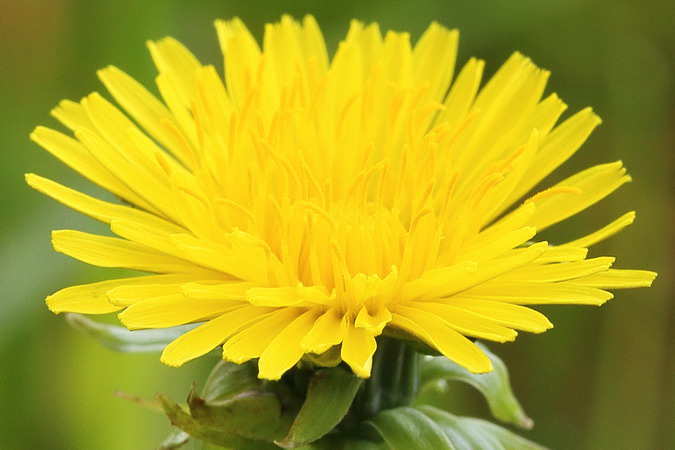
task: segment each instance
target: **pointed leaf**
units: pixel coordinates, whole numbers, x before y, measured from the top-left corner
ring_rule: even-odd
[[[251,439],[270,441],[283,438],[289,430],[292,417],[282,414],[282,408],[276,396],[272,393],[259,391],[251,391],[243,392],[234,397],[224,400],[212,402],[207,402],[192,391],[188,398],[188,403],[192,417],[202,425],[233,435]]]
[[[163,405],[165,413],[168,417],[173,425],[197,439],[228,448],[258,450],[271,450],[276,448],[273,444],[262,441],[247,439],[210,428],[202,424],[192,417],[177,404],[161,393],[158,397]]]
[[[238,364],[221,360],[210,373],[203,390],[203,397],[207,402],[211,402],[228,399],[243,392],[255,390],[260,390],[262,385],[261,381],[257,376],[257,368],[253,361],[243,364]]]
[[[494,417],[505,422],[511,423],[525,429],[529,429],[533,426],[533,422],[525,413],[512,391],[506,366],[498,357],[487,349],[484,345],[477,343],[481,350],[486,353],[492,363],[494,371],[483,374],[473,374],[445,357],[426,357],[421,366],[421,388],[424,389],[436,384],[442,380],[455,380],[464,382],[469,384],[481,392],[485,398]]]
[[[361,383],[361,379],[340,367],[323,369],[316,372],[310,381],[306,398],[287,436],[276,444],[284,448],[297,448],[315,441],[334,429],[347,413],[351,405]]]
[[[454,450],[455,448],[444,432],[442,428],[431,419],[417,409],[410,407],[401,407],[382,411],[365,423],[373,427],[383,439],[388,448],[395,450],[407,450],[411,449],[422,450]]]
[[[132,353],[139,352],[159,352],[163,350],[166,345],[191,329],[196,325],[185,325],[163,329],[143,330],[131,331],[121,326],[102,324],[91,319],[83,315],[74,313],[67,313],[66,318],[72,327],[84,332],[97,340],[103,345],[116,351]]]
[[[124,400],[134,403],[146,409],[157,412],[161,413],[165,412],[163,406],[160,400],[156,398],[152,399],[149,399],[141,397],[121,391],[116,391],[112,394],[117,397]]]
[[[439,426],[457,450],[490,449],[501,450],[545,450],[545,448],[518,435],[500,426],[484,420],[467,417],[460,417],[427,405],[417,408]]]

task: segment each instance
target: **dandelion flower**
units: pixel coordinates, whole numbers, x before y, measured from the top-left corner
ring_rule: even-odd
[[[63,101],[52,113],[74,136],[39,126],[31,138],[75,171],[121,199],[121,203],[100,200],[34,174],[27,174],[28,185],[73,209],[109,225],[114,237],[69,230],[53,231],[54,249],[94,266],[132,269],[151,274],[68,287],[46,298],[51,311],[96,314],[119,312],[119,320],[131,330],[199,324],[166,346],[160,360],[177,367],[222,345],[223,358],[238,363],[259,358],[259,377],[276,380],[308,354],[321,355],[332,349],[358,376],[369,377],[378,334],[394,332],[418,339],[476,374],[491,370],[490,360],[471,340],[513,341],[519,331],[540,333],[553,326],[532,304],[601,304],[613,297],[606,289],[650,286],[655,273],[612,269],[613,257],[586,258],[588,247],[630,225],[635,213],[627,213],[601,229],[571,242],[553,245],[538,238],[541,231],[593,205],[630,180],[620,161],[589,168],[538,193],[530,191],[579,148],[601,120],[587,108],[558,123],[566,105],[554,94],[543,96],[549,74],[517,52],[480,88],[484,62],[471,58],[453,79],[458,33],[433,23],[413,47],[408,33],[381,32],[376,24],[354,23],[330,60],[320,30],[311,15],[299,22],[285,16],[279,23],[266,25],[262,49],[239,19],[215,22],[224,58],[224,77],[212,66],[202,64],[172,37],[147,43],[158,72],[156,96],[116,66],[97,73],[118,107],[96,92],[77,102]]]

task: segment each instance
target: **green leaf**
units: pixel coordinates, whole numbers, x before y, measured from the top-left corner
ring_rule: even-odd
[[[162,403],[165,412],[172,424],[184,432],[197,439],[227,448],[239,449],[262,450],[271,450],[277,448],[271,443],[244,438],[208,427],[195,419],[185,411],[180,406],[164,395],[160,394],[158,397]]]
[[[176,429],[160,444],[157,450],[175,450],[180,448],[184,446],[190,440],[190,435],[178,429]]]
[[[284,448],[297,448],[319,439],[335,428],[346,415],[361,384],[361,379],[340,367],[318,370],[310,380],[306,398],[286,437],[276,444]]]
[[[469,384],[481,392],[485,398],[493,416],[498,419],[518,426],[524,429],[531,429],[534,423],[526,414],[512,391],[506,366],[498,357],[487,349],[484,345],[477,343],[481,350],[485,352],[491,361],[494,369],[491,373],[479,374],[471,374],[464,368],[444,357],[426,357],[423,361],[421,368],[421,388],[424,389],[437,384],[443,380],[455,380],[464,382]]]
[[[363,439],[356,439],[352,437],[349,437],[344,434],[330,434],[306,447],[302,447],[301,450],[333,450],[337,449],[344,450],[388,450],[382,442],[378,443]]]
[[[442,428],[431,419],[417,409],[410,407],[400,407],[382,411],[365,423],[373,427],[379,434],[390,449],[395,450],[454,450],[455,448],[444,432]]]
[[[484,420],[467,417],[459,417],[431,406],[425,405],[418,408],[423,414],[439,426],[457,450],[490,449],[501,450],[544,450],[545,448],[522,437],[500,426]]]
[[[202,425],[229,434],[257,440],[272,441],[283,438],[289,430],[292,417],[288,415],[282,415],[282,409],[278,399],[272,392],[252,391],[243,392],[230,399],[208,402],[192,391],[188,398],[188,404],[192,417]]]
[[[242,364],[237,364],[230,362],[221,360],[210,373],[203,390],[203,397],[207,402],[211,402],[230,398],[243,392],[260,389],[261,381],[257,376],[257,369],[255,363],[252,361]]]
[[[74,313],[67,313],[66,318],[70,325],[79,330],[84,332],[97,340],[103,345],[116,351],[132,353],[139,352],[159,352],[163,350],[166,345],[188,331],[195,327],[195,325],[186,325],[163,329],[143,330],[131,331],[121,326],[102,324],[91,319],[83,315]]]

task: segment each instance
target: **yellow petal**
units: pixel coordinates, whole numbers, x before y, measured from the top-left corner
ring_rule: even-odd
[[[195,275],[182,275],[162,274],[116,279],[65,288],[47,297],[47,305],[54,313],[67,312],[72,312],[86,314],[100,314],[118,311],[122,305],[115,305],[109,302],[110,293],[124,288],[132,290],[136,288],[143,292],[143,286],[159,286],[172,285],[183,280],[193,279]]]
[[[427,99],[440,101],[446,93],[453,75],[457,52],[457,45],[460,33],[456,30],[449,30],[437,23],[433,22],[422,35],[416,44],[413,51],[413,76],[417,85],[429,84]]]
[[[372,367],[372,358],[377,346],[374,336],[370,332],[364,328],[356,327],[348,321],[341,347],[341,357],[344,362],[347,363],[355,374],[362,378],[369,378]]]
[[[572,283],[584,286],[590,286],[604,289],[609,288],[613,288],[617,289],[624,288],[649,287],[657,275],[655,272],[639,270],[609,269],[609,270],[573,280]]]
[[[159,163],[156,154],[162,154],[165,162],[176,168],[180,167],[178,163],[151,140],[130,120],[114,106],[97,93],[93,93],[83,99],[82,103],[95,128],[84,128],[95,132],[126,161],[132,165],[141,168],[156,179],[166,182],[167,174]]]
[[[563,262],[571,262],[583,260],[588,255],[588,248],[574,247],[565,245],[563,246],[549,246],[541,256],[532,262],[533,267],[535,265]]]
[[[30,136],[32,140],[77,172],[106,190],[144,209],[153,209],[148,203],[111,173],[98,161],[91,154],[81,143],[59,132],[43,127],[37,127]]]
[[[366,329],[371,335],[376,336],[380,335],[385,327],[391,320],[391,312],[385,307],[378,308],[374,315],[371,315],[367,307],[364,306],[359,312],[355,321],[355,327],[360,327]]]
[[[455,132],[464,124],[479,88],[485,62],[472,58],[463,67],[454,83],[452,85],[444,103],[444,109],[440,112],[436,123],[447,123],[450,128]]]
[[[523,182],[513,191],[508,201],[516,201],[524,195],[577,151],[591,133],[601,122],[600,118],[594,114],[591,108],[585,108],[570,117],[552,131],[542,142],[539,151],[530,167],[523,177]]]
[[[586,260],[553,264],[539,265],[532,267],[530,266],[514,270],[500,277],[499,280],[508,281],[532,281],[553,282],[569,280],[587,276],[591,274],[608,270],[616,258],[610,257],[601,257]]]
[[[405,305],[406,306],[435,315],[441,318],[455,330],[467,336],[501,342],[513,341],[517,337],[517,332],[511,329],[498,324],[484,316],[459,308],[454,307],[447,304],[443,304],[432,302],[416,302]]]
[[[184,295],[190,299],[203,300],[212,300],[216,299],[245,301],[246,293],[255,284],[245,282],[218,280],[195,281],[193,276],[193,282],[184,284],[181,289]]]
[[[635,212],[628,212],[604,227],[588,235],[565,244],[566,246],[583,247],[589,247],[617,233],[626,227],[633,223],[636,215]]]
[[[228,241],[229,246],[199,239],[190,235],[171,235],[171,242],[178,247],[182,255],[188,260],[197,261],[200,265],[229,274],[246,281],[253,281],[264,285],[268,284],[267,275],[267,258],[262,247],[257,245],[241,232],[234,232],[222,237]]]
[[[246,299],[252,304],[258,306],[280,307],[291,306],[297,306],[303,303],[303,298],[299,295],[298,290],[294,287],[283,287],[269,288],[253,287],[246,292]]]
[[[143,86],[121,70],[113,66],[98,71],[98,76],[115,99],[147,132],[174,155],[180,158],[184,153],[181,142],[162,122],[167,121],[173,123],[171,114],[166,107]]]
[[[457,257],[458,260],[469,260],[480,261],[499,257],[508,251],[523,244],[535,236],[537,231],[535,227],[525,227],[495,238],[489,241],[483,240],[480,241],[481,245],[477,243],[471,246],[467,246],[460,251]]]
[[[537,67],[527,58],[516,52],[507,60],[479,93],[472,108],[476,115],[459,137],[453,147],[456,153],[456,165],[463,172],[458,182],[457,192],[460,197],[469,192],[480,175],[490,165],[509,154],[529,137],[531,130],[523,128],[525,118],[529,117],[541,98],[549,73]]]
[[[95,128],[82,104],[68,100],[64,100],[60,102],[58,106],[51,111],[51,115],[71,130],[73,131],[79,128],[84,128],[95,129]]]
[[[501,218],[496,222],[488,226],[473,237],[469,238],[465,244],[467,249],[472,248],[478,248],[491,242],[496,239],[525,227],[529,222],[534,214],[536,207],[532,202],[521,206]]]
[[[141,284],[125,284],[108,291],[107,295],[110,303],[122,307],[126,307],[138,302],[154,297],[160,297],[183,292],[182,288],[186,283],[195,282],[195,274],[167,274],[142,277],[147,281]]]
[[[172,201],[172,206],[180,220],[195,236],[201,239],[216,241],[218,237],[223,231],[213,219],[214,216],[212,207],[208,199],[210,197],[196,184],[193,174],[183,173],[175,173],[171,178],[171,190],[169,195]]]
[[[129,281],[126,279],[121,279],[119,280],[111,280],[95,283],[68,287],[57,292],[47,297],[46,302],[49,309],[54,313],[71,312],[85,314],[104,314],[120,310],[122,308],[109,303],[106,293],[110,290]]]
[[[266,24],[263,43],[263,49],[265,56],[269,57],[268,63],[274,72],[276,81],[279,86],[290,85],[298,72],[302,73],[304,71],[297,71],[298,64],[304,64],[304,56],[299,38],[301,29],[299,24],[293,20],[289,15],[283,15],[279,23]]]
[[[542,314],[532,309],[523,306],[497,301],[465,297],[461,294],[445,300],[447,304],[457,308],[464,309],[483,316],[505,326],[519,330],[536,333],[541,333],[553,327],[549,320]]]
[[[566,193],[546,195],[540,200],[534,200],[536,208],[531,224],[540,231],[577,213],[596,203],[630,180],[620,161],[615,163],[603,164],[587,169],[559,183],[555,186],[577,190],[579,193]]]
[[[236,334],[229,339],[223,346],[223,358],[230,361],[240,364],[251,359],[260,357],[262,353],[278,334],[292,322],[306,311],[300,308],[280,308],[269,314],[261,315],[258,320],[249,324]]]
[[[473,288],[464,292],[464,295],[483,299],[494,300],[517,304],[578,304],[601,305],[614,296],[610,293],[593,287],[575,285],[573,281],[556,283],[525,281],[520,282],[512,281],[493,281]]]
[[[120,220],[145,223],[164,233],[185,233],[184,229],[170,222],[141,210],[127,206],[111,203],[97,199],[69,188],[53,181],[34,174],[26,174],[26,180],[29,186],[71,208],[102,222],[109,224],[114,220]]]
[[[173,207],[168,183],[168,179],[163,180],[155,178],[148,172],[126,160],[123,156],[119,154],[97,134],[86,129],[81,129],[75,132],[76,136],[99,162],[139,197],[143,199],[145,203],[138,205],[155,214],[166,217],[179,224],[180,220]]]
[[[393,315],[391,325],[408,332],[417,337],[439,351],[444,355],[473,373],[484,373],[492,370],[492,366],[488,357],[476,346],[470,341],[452,328],[439,317],[410,307],[399,307]]]
[[[477,271],[478,265],[472,261],[464,261],[454,265],[442,268],[433,269],[423,274],[418,278],[405,284],[402,291],[401,296],[403,300],[422,298],[427,298],[443,296],[444,292],[457,281],[464,278],[468,275]]]
[[[158,252],[176,256],[180,256],[180,251],[178,247],[172,243],[171,236],[178,234],[186,234],[186,230],[177,227],[173,229],[179,233],[160,227],[156,227],[155,224],[142,220],[138,221],[134,220],[117,219],[113,219],[110,224],[111,231],[117,235],[126,239],[142,245],[147,246]]]
[[[195,71],[202,66],[195,56],[182,44],[169,36],[158,41],[151,41],[147,42],[150,53],[155,64],[160,73],[170,75],[175,81],[173,85],[184,106],[190,106],[191,101],[194,97],[195,83]]]
[[[329,64],[329,59],[326,48],[324,39],[320,29],[315,19],[312,15],[306,15],[303,19],[303,26],[301,32],[301,43],[308,62],[315,61],[317,73],[318,76],[323,75],[327,69]]]
[[[197,114],[199,120],[200,126],[204,127],[207,133],[217,135],[227,130],[222,125],[229,122],[232,115],[235,110],[223,83],[223,82],[213,66],[206,66],[197,70],[195,75],[197,86],[196,100]],[[217,153],[211,156],[215,158],[219,155]]]
[[[250,306],[244,306],[228,312],[186,333],[169,344],[162,353],[161,362],[171,366],[178,367],[189,361],[205,354],[221,344],[230,336],[238,330],[247,326],[251,323],[259,321],[274,311],[270,308],[262,308]]]
[[[311,353],[322,354],[333,346],[338,344],[343,341],[346,328],[346,318],[335,308],[331,308],[321,315],[315,322],[313,326],[304,337],[301,344],[306,353]]]
[[[135,243],[146,246],[159,253],[172,256],[191,264],[203,274],[210,273],[212,278],[221,279],[235,278],[222,272],[222,266],[219,261],[224,255],[209,253],[207,258],[204,252],[191,251],[181,242],[186,241],[192,242],[193,237],[185,233],[171,234],[148,223],[127,221],[114,219],[111,223],[111,229],[115,234]]]
[[[312,327],[321,313],[316,309],[307,311],[298,317],[285,327],[270,343],[265,349],[260,356],[259,365],[259,377],[264,379],[275,380],[280,379],[283,374],[297,363],[305,352],[300,343]]]
[[[150,298],[137,302],[128,307],[118,315],[121,322],[129,329],[166,328],[196,322],[206,321],[241,307],[246,302],[224,299],[210,300],[203,300],[187,299],[181,292],[173,294]]]
[[[225,78],[227,82],[227,90],[236,105],[241,106],[244,101],[260,60],[260,49],[256,41],[239,18],[235,18],[229,21],[217,20],[215,24],[221,49],[225,60]]]
[[[158,273],[177,273],[184,272],[195,273],[203,270],[199,267],[177,258],[157,252],[148,247],[122,239],[95,235],[72,230],[60,230],[52,232],[52,241],[54,249],[86,263],[102,267],[120,267]]]
[[[540,242],[523,249],[516,249],[509,253],[508,256],[479,263],[476,270],[468,273],[463,276],[450,285],[446,285],[443,289],[439,289],[436,293],[436,297],[449,297],[458,293],[469,289],[475,286],[480,286],[484,283],[498,276],[526,265],[536,260],[545,253],[548,246],[547,242]]]
[[[192,110],[192,104],[185,105],[178,86],[179,80],[170,74],[166,73],[160,73],[155,80],[157,86],[160,94],[174,118],[176,123],[169,127],[172,131],[177,141],[176,145],[172,150],[172,154],[188,168],[194,168],[196,163],[195,154],[199,146],[195,121]],[[165,126],[169,125],[164,121]]]

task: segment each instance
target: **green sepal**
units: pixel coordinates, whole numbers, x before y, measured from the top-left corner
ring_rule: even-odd
[[[516,434],[505,428],[484,420],[470,417],[460,417],[431,406],[426,405],[418,407],[419,411],[439,426],[456,450],[491,449],[518,450],[545,450],[545,448]]]
[[[384,410],[364,423],[374,428],[383,440],[387,447],[392,450],[407,450],[411,449],[422,450],[454,450],[455,448],[444,432],[442,428],[426,415],[413,407],[401,407],[393,409]]]
[[[117,351],[130,353],[147,352],[160,352],[172,341],[195,327],[195,325],[186,325],[163,329],[141,330],[131,331],[121,326],[103,324],[95,321],[83,315],[74,313],[67,313],[66,318],[70,325],[94,338],[101,344],[109,348]]]
[[[444,380],[456,380],[469,384],[482,393],[493,416],[502,421],[513,424],[524,429],[532,429],[533,421],[525,413],[512,390],[507,369],[503,361],[481,344],[476,343],[489,358],[493,367],[493,371],[485,374],[473,374],[452,361],[444,357],[426,357],[423,361],[421,367],[421,389],[425,389],[435,385]]]
[[[374,356],[371,376],[366,382],[356,398],[354,408],[354,415],[360,419],[368,419],[382,410],[410,405],[419,389],[419,367],[421,356],[410,346],[408,342],[385,336],[378,337],[377,351]]]
[[[187,444],[191,436],[187,433],[179,429],[175,429],[158,447],[157,450],[176,450]]]
[[[310,380],[305,400],[286,437],[276,443],[279,447],[288,448],[297,448],[315,441],[321,438],[335,428],[346,415],[361,384],[362,380],[350,372],[340,367],[318,370]]]
[[[204,426],[233,435],[245,438],[272,442],[285,436],[289,429],[292,417],[287,415],[283,415],[279,400],[273,393],[261,391],[249,391],[243,392],[231,398],[214,402],[208,402],[192,390],[188,398],[188,404],[192,418]]]
[[[303,360],[305,360],[313,366],[324,367],[334,367],[342,362],[341,355],[341,346],[335,345],[324,352],[320,354],[308,353],[303,356]]]
[[[202,395],[207,402],[210,402],[228,399],[243,392],[260,389],[261,381],[257,376],[257,369],[256,364],[252,361],[242,364],[237,364],[222,360],[218,362],[209,375],[203,389]]]
[[[165,413],[173,425],[193,437],[202,441],[218,445],[226,448],[259,450],[271,450],[277,448],[274,444],[267,442],[248,439],[208,427],[194,418],[181,407],[166,396],[159,394],[158,398],[162,403]]]

